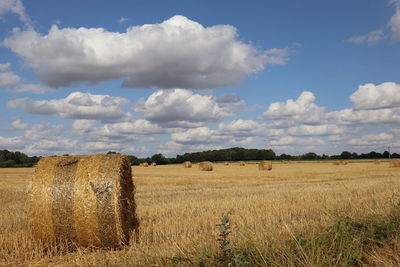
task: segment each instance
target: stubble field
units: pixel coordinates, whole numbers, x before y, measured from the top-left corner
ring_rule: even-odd
[[[362,218],[369,214],[386,214],[400,201],[400,168],[389,168],[389,162],[374,163],[357,161],[337,166],[329,162],[308,162],[285,164],[274,162],[272,171],[259,171],[254,163],[241,166],[237,163],[233,163],[228,166],[216,163],[212,172],[200,171],[195,165],[191,168],[184,168],[180,165],[168,165],[152,167],[133,166],[134,182],[136,186],[136,195],[137,210],[141,225],[139,242],[116,251],[102,250],[92,250],[80,248],[72,252],[62,247],[45,248],[42,244],[35,242],[30,235],[27,199],[28,186],[34,170],[29,168],[13,169],[0,169],[0,265],[30,265],[45,266],[49,265],[82,266],[123,266],[194,265],[199,258],[218,253],[219,249],[218,236],[219,232],[216,226],[224,214],[229,217],[231,225],[230,244],[238,248],[256,247],[260,254],[255,256],[260,260],[256,265],[278,264],[279,260],[275,259],[266,252],[267,247],[284,245],[283,241],[301,233],[318,232],[335,223],[337,218],[348,216],[355,219]],[[387,255],[390,250],[383,252],[374,250],[369,257],[378,266],[396,264],[396,255]],[[318,259],[304,255],[303,266],[314,266]],[[282,258],[286,257],[282,248]],[[395,245],[400,244],[395,240]]]

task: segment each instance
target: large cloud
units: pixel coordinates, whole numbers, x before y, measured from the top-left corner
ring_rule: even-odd
[[[381,148],[385,148],[391,144],[393,137],[393,135],[384,133],[379,133],[381,134],[369,134],[365,135],[360,138],[352,138],[348,140],[348,144],[355,146],[364,146],[362,147],[368,146],[366,147],[373,146],[377,146]]]
[[[33,68],[40,80],[52,87],[59,87],[68,86],[80,82],[96,82],[121,78],[128,78],[123,83],[123,87],[140,88],[154,87],[165,88],[211,88],[227,86],[238,82],[248,75],[261,71],[266,64],[286,64],[288,59],[289,48],[260,51],[250,44],[239,41],[236,28],[229,25],[221,25],[206,27],[183,16],[175,16],[159,24],[148,24],[141,26],[130,27],[123,33],[106,31],[102,28],[68,28],[60,29],[56,26],[52,26],[47,35],[42,35],[32,30],[16,32],[4,41],[4,45],[20,56]]]
[[[317,124],[321,123],[321,117],[324,112],[324,107],[317,106],[314,102],[316,98],[312,92],[304,91],[296,100],[290,99],[285,102],[277,102],[270,104],[267,111],[262,114],[261,119],[286,120],[291,120],[283,124],[291,125],[293,121],[300,122],[308,124]]]
[[[385,108],[400,107],[400,85],[392,82],[386,82],[379,85],[375,85],[371,83],[359,86],[357,91],[356,91],[350,96],[350,100],[354,103],[354,109],[380,109]]]
[[[180,89],[176,89],[172,90],[160,90],[150,95],[146,100],[142,100],[135,104],[134,109],[135,111],[141,113],[148,121],[173,127],[198,126],[198,123],[215,121],[221,118],[233,115],[232,113],[219,106],[214,97],[204,95],[196,94],[188,90]]]
[[[323,125],[305,125],[295,126],[288,129],[288,133],[291,135],[305,136],[309,135],[310,136],[322,136],[326,135],[343,134],[346,132],[346,128],[342,127],[332,124],[327,124]]]
[[[200,128],[191,129],[171,134],[171,138],[174,142],[182,144],[211,144],[222,143],[230,139],[229,138],[229,137],[217,135],[217,131],[209,129],[208,127],[198,127]]]
[[[96,95],[88,93],[74,92],[63,99],[51,100],[33,100],[29,98],[21,98],[9,101],[6,105],[10,108],[19,108],[28,113],[35,114],[40,114],[55,115],[63,118],[86,119],[91,119],[107,121],[108,120],[115,120],[121,118],[124,114],[121,107],[128,102],[125,98],[119,97],[114,97],[107,95]]]

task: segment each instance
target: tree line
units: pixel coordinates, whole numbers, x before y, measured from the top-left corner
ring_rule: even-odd
[[[350,159],[385,159],[389,158],[389,152],[385,151],[382,153],[372,151],[368,153],[364,153],[358,154],[354,152],[344,151],[338,155],[327,155],[325,154],[319,155],[313,152],[297,155],[284,154],[278,155],[271,149],[248,149],[237,147],[232,148],[190,153],[186,153],[182,155],[177,155],[176,157],[168,158],[161,154],[156,154],[151,157],[143,158],[138,158],[133,155],[129,156],[131,161],[132,165],[138,165],[145,162],[150,163],[154,162],[159,165],[166,164],[171,164],[182,163],[185,161],[197,162],[206,161],[218,162],[227,161],[240,161],[263,160],[327,160]],[[400,158],[400,154],[394,153],[390,155],[393,158]]]
[[[0,168],[15,167],[31,167],[37,163],[40,158],[36,156],[30,157],[25,154],[18,151],[14,152],[6,150],[0,150]]]
[[[313,152],[309,152],[301,155],[295,155],[285,154],[277,155],[272,149],[249,149],[237,147],[215,150],[202,151],[202,152],[187,153],[168,158],[159,153],[149,157],[143,158],[139,158],[133,155],[128,155],[132,165],[138,165],[145,162],[150,164],[154,162],[159,165],[168,164],[178,164],[187,161],[195,162],[208,161],[216,162],[231,161],[271,160],[327,160],[350,159],[380,159],[389,158],[389,154],[388,150],[381,153],[373,151],[366,153],[358,154],[353,152],[345,151],[338,155],[319,155]],[[13,167],[33,167],[41,157],[36,156],[30,157],[23,153],[18,151],[14,152],[6,150],[0,150],[0,168]],[[391,153],[390,157],[395,158],[400,158],[400,154],[396,153]],[[118,152],[109,151],[108,154],[113,154]]]

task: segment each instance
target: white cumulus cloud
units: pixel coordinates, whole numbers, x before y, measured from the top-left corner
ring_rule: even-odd
[[[166,124],[174,127],[195,126],[199,123],[214,121],[233,114],[219,106],[214,97],[205,95],[196,94],[191,91],[182,89],[176,89],[172,90],[159,90],[152,94],[145,100],[140,101],[134,105],[134,110],[139,113],[143,114],[146,119],[152,122],[160,124]]]
[[[400,107],[400,85],[392,82],[386,82],[381,84],[377,85],[370,83],[359,86],[357,91],[356,91],[350,96],[350,100],[354,103],[354,109],[380,109],[385,108]]]
[[[12,36],[6,39],[3,44],[24,59],[29,66],[33,68],[39,79],[51,87],[63,87],[82,82],[98,82],[115,79],[124,78],[123,86],[133,88],[148,88],[152,87],[165,88],[214,88],[232,85],[249,75],[263,70],[266,64],[287,64],[290,48],[279,49],[275,48],[268,50],[262,51],[249,44],[238,40],[237,28],[229,25],[219,25],[206,27],[183,16],[177,15],[159,24],[147,24],[128,28],[126,32],[110,32],[102,28],[59,28],[54,24],[45,36],[32,30],[14,32]]]
[[[63,118],[84,119],[105,120],[115,120],[121,118],[124,114],[122,110],[123,105],[128,103],[127,99],[120,97],[115,97],[107,95],[96,95],[88,93],[74,92],[63,99],[49,100],[33,100],[29,98],[21,98],[9,101],[6,105],[10,108],[19,108],[28,113],[35,114],[41,114],[54,115]]]

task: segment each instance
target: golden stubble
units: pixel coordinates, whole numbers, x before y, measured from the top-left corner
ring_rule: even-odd
[[[395,202],[400,200],[400,173],[398,168],[389,168],[389,163],[384,161],[377,165],[372,162],[352,161],[347,165],[334,165],[330,163],[302,163],[284,164],[273,162],[272,172],[258,171],[258,164],[248,164],[241,166],[236,162],[226,166],[222,163],[214,164],[214,171],[204,172],[196,168],[184,168],[180,165],[161,165],[154,168],[133,167],[133,174],[135,178],[137,211],[141,224],[139,242],[117,251],[104,250],[92,251],[83,248],[69,254],[62,248],[44,249],[43,245],[33,240],[29,228],[29,220],[27,191],[33,169],[0,169],[0,264],[19,265],[119,265],[161,263],[165,259],[178,255],[191,258],[204,248],[216,250],[218,245],[216,241],[218,232],[216,226],[223,214],[228,214],[232,224],[231,242],[237,246],[245,246],[250,243],[261,246],[270,240],[286,240],[290,235],[310,230],[316,231],[333,223],[337,216],[348,216],[359,218],[371,213],[383,213],[389,210]]]

